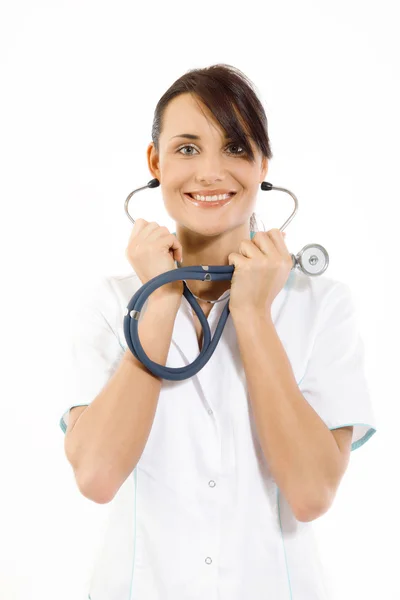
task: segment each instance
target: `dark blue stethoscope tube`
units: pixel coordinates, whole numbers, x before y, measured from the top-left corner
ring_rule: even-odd
[[[125,339],[132,354],[150,370],[155,376],[168,380],[178,381],[191,377],[204,367],[211,357],[215,350],[223,331],[225,324],[230,313],[228,300],[224,308],[212,339],[208,321],[203,311],[184,281],[184,289],[183,294],[194,310],[200,321],[203,331],[203,345],[199,356],[188,366],[173,368],[161,365],[148,358],[141,344],[138,333],[138,327],[140,312],[149,295],[163,285],[178,280],[204,280],[223,281],[232,280],[234,265],[222,266],[206,266],[206,270],[201,266],[182,267],[157,276],[146,283],[134,294],[128,304],[125,314],[123,323]]]

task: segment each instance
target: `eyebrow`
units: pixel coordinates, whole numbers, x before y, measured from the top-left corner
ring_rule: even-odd
[[[200,136],[188,133],[183,133],[172,137],[172,138],[169,139],[180,138],[184,138],[194,140],[199,140],[201,139]],[[228,139],[228,137],[225,133],[225,139]]]

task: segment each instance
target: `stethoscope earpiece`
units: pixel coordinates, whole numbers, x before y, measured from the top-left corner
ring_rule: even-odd
[[[152,188],[158,187],[160,184],[159,180],[156,177],[148,182],[147,187]]]

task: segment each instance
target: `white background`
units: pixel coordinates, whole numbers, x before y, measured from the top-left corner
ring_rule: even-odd
[[[74,401],[64,395],[65,367],[68,363],[71,318],[88,290],[102,275],[123,273],[131,268],[124,254],[132,226],[122,207],[127,194],[151,180],[146,161],[154,108],[161,95],[185,70],[223,62],[239,67],[254,82],[267,112],[273,154],[266,180],[293,191],[299,199],[299,212],[287,230],[286,244],[294,254],[310,241],[322,244],[330,254],[329,276],[350,283],[359,312],[359,322],[366,349],[366,367],[379,430],[366,445],[352,453],[350,464],[331,510],[314,524],[333,600],[399,599],[398,576],[399,496],[398,492],[399,432],[399,280],[398,271],[399,167],[399,43],[396,1],[338,0],[334,3],[312,1],[246,2],[145,2],[74,0],[59,2],[10,2],[0,17],[1,94],[0,99],[1,220],[1,336],[2,350],[0,440],[1,473],[0,526],[0,596],[2,600],[85,600],[95,553],[101,540],[110,505],[97,505],[80,495],[63,448],[64,436],[58,424],[62,411]],[[173,228],[158,190],[146,190],[132,200],[131,213]],[[288,195],[259,193],[258,210],[267,229],[280,226],[286,217],[273,219],[274,205],[285,202],[287,217],[293,209]]]

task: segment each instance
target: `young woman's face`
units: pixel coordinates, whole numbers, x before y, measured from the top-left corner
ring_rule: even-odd
[[[225,138],[225,133],[207,108],[189,94],[182,94],[171,101],[165,109],[159,143],[159,155],[156,154],[153,143],[149,145],[147,154],[150,171],[160,182],[165,206],[170,217],[183,226],[204,235],[214,235],[240,226],[248,222],[253,211],[260,184],[264,179],[268,169],[268,161],[261,154],[252,140],[250,140],[255,156],[254,162],[249,160],[242,147],[231,140]],[[236,192],[229,203],[218,207],[198,207],[184,194],[200,192],[204,195],[215,190],[219,193]],[[183,134],[191,134],[199,139],[179,137]]]

